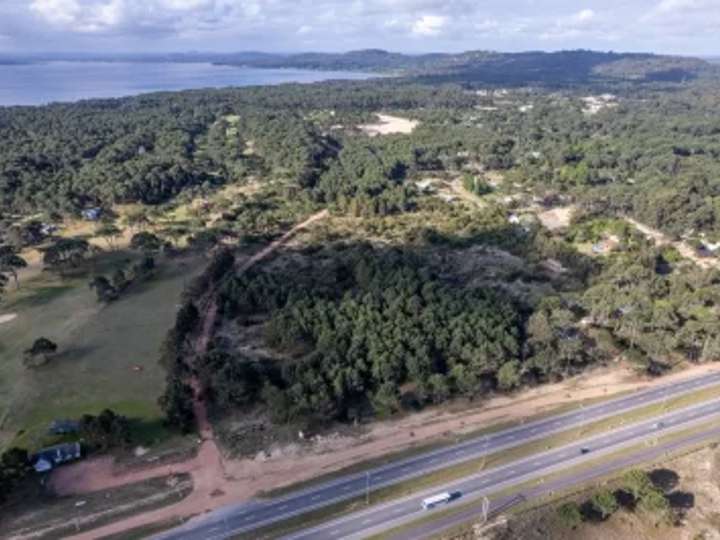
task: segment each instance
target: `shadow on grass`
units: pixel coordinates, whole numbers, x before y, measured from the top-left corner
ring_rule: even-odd
[[[26,296],[23,296],[13,301],[6,306],[7,309],[30,308],[44,305],[56,299],[63,294],[73,289],[75,285],[69,284],[64,284],[60,285],[49,285],[31,289],[32,292]]]
[[[150,420],[138,418],[129,418],[131,440],[133,444],[144,446],[152,446],[164,441],[173,436],[178,434],[178,432],[167,426],[162,418]]]

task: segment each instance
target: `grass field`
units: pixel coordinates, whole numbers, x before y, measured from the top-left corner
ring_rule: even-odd
[[[58,418],[73,418],[85,413],[96,413],[108,407],[131,418],[138,443],[148,444],[164,436],[157,400],[164,386],[164,372],[157,362],[160,342],[173,321],[184,283],[203,266],[202,258],[162,261],[155,278],[132,288],[118,300],[106,306],[99,304],[88,284],[88,275],[62,279],[44,273],[23,284],[21,291],[11,293],[0,308],[0,314],[15,313],[17,318],[0,326],[0,446],[12,442],[31,448],[42,443],[49,421]],[[48,365],[28,370],[22,363],[22,352],[39,336],[48,337],[59,345],[59,354]],[[126,258],[127,254],[119,253],[104,254],[95,265],[94,271],[106,272]]]

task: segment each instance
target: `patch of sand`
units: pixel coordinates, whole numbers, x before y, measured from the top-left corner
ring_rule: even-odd
[[[10,314],[6,314],[0,315],[0,324],[8,323],[18,317],[16,313],[12,313]]]
[[[568,227],[575,208],[574,206],[567,206],[546,211],[538,214],[538,218],[541,222],[543,226],[552,231]]]
[[[407,134],[412,133],[415,128],[419,125],[418,121],[408,119],[400,117],[382,114],[376,114],[379,122],[372,124],[359,125],[359,129],[366,133],[367,135],[372,136],[395,134]]]

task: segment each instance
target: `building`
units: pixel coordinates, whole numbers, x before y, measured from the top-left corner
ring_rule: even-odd
[[[43,449],[31,456],[30,460],[32,465],[36,472],[40,473],[47,472],[64,463],[77,460],[81,458],[81,447],[79,442],[67,443],[57,445]]]
[[[101,218],[102,213],[102,209],[98,207],[90,208],[82,210],[81,214],[84,219],[90,221],[96,221]]]

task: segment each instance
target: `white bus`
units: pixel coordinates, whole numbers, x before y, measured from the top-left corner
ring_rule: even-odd
[[[422,503],[422,508],[425,510],[431,509],[440,504],[446,504],[452,500],[452,495],[446,492],[440,494],[434,495],[423,500]]]

